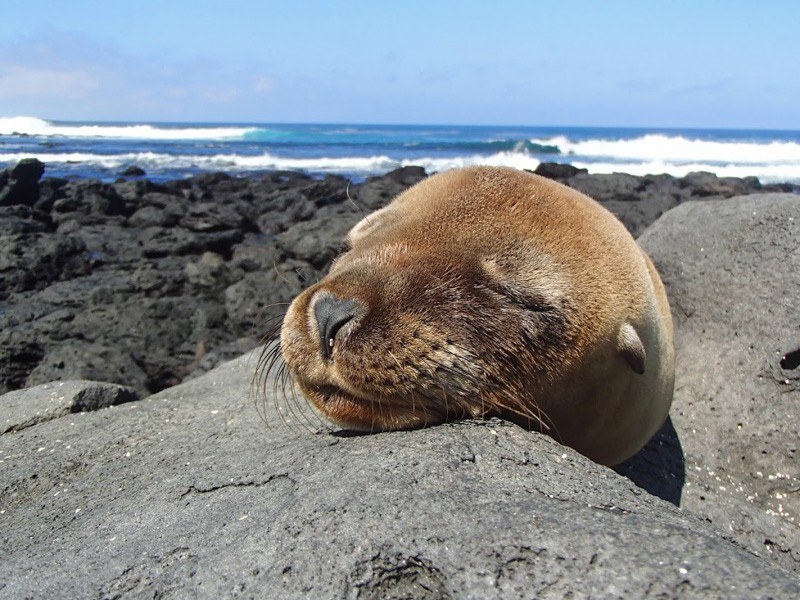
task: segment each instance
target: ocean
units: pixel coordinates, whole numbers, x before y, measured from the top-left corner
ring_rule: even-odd
[[[158,123],[103,123],[50,121],[34,117],[0,117],[0,167],[12,165],[24,157],[35,157],[47,164],[48,177],[91,177],[109,181],[117,179],[125,168],[138,165],[153,180],[178,179],[211,170],[251,176],[268,170],[300,170],[315,176],[338,174],[357,181],[406,165],[419,165],[432,172],[476,164],[501,165],[534,170],[540,162],[566,162],[594,173],[623,172],[638,175],[667,173],[678,177],[692,171],[711,171],[720,176],[756,176],[764,183],[785,182],[800,183],[800,131],[508,126],[268,124]]]

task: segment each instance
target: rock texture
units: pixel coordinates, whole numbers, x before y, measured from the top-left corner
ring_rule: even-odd
[[[71,410],[100,405],[71,403],[60,389],[77,390],[96,383],[51,384],[0,396],[0,408],[11,422],[0,437],[0,597],[297,597],[369,598],[674,597],[791,598],[800,595],[797,434],[800,417],[800,376],[791,354],[800,344],[796,311],[800,201],[798,196],[769,194],[683,204],[663,216],[639,238],[661,271],[672,303],[677,339],[677,381],[672,417],[648,447],[614,471],[601,467],[547,438],[498,421],[457,423],[417,431],[358,436],[326,429],[302,402],[274,396],[274,381],[252,382],[259,357],[251,354],[137,402],[77,414]],[[58,413],[30,420],[51,404],[56,391]],[[212,272],[221,262],[209,259],[206,264]]]
[[[427,175],[420,167],[407,167],[353,186],[339,176],[317,181],[299,173],[277,172],[258,178],[234,178],[217,172],[160,185],[141,178],[113,183],[88,180],[40,179],[45,165],[32,159],[0,172],[0,393],[54,380],[87,379],[113,382],[133,388],[142,397],[193,377],[257,345],[289,300],[324,271],[339,249],[342,236],[364,214],[387,204],[394,196]],[[720,179],[702,172],[678,179],[667,176],[591,175],[567,165],[541,165],[539,171],[597,197],[636,234],[665,211],[685,200],[717,198],[765,189],[755,179]]]
[[[671,415],[685,456],[686,480],[680,505],[705,519],[754,551],[800,574],[800,369],[781,368],[782,356],[800,345],[800,319],[797,300],[800,296],[800,197],[788,195],[755,195],[716,202],[688,202],[668,212],[638,239],[655,261],[667,288],[677,331],[676,390]]]
[[[342,236],[360,217],[364,207],[378,206],[426,175],[420,168],[402,169],[353,188],[348,199],[348,181],[335,176],[319,181],[297,173],[273,173],[259,179],[235,179],[223,174],[206,174],[187,180],[157,184],[141,179],[110,184],[97,181],[46,179],[39,183],[45,165],[30,159],[0,173],[0,393],[54,380],[85,379],[108,381],[132,387],[141,397],[200,374],[256,345],[284,306],[334,258]]]
[[[16,432],[50,420],[56,419],[72,413],[89,412],[116,405],[138,400],[136,394],[129,388],[109,383],[86,381],[68,381],[43,384],[32,389],[30,394],[25,390],[10,392],[2,396],[3,433]]]
[[[141,401],[89,413],[73,414],[0,436],[3,534],[0,538],[0,597],[201,597],[362,598],[671,597],[712,596],[737,598],[792,597],[800,593],[799,579],[736,546],[701,520],[641,491],[631,482],[544,437],[498,421],[458,423],[419,431],[355,436],[308,429],[295,406],[267,404],[266,423],[259,420],[248,388],[256,359],[251,355]],[[32,402],[51,391],[35,388],[23,391]]]

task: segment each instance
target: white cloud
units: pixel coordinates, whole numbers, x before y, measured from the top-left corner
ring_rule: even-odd
[[[100,82],[96,76],[83,70],[56,70],[41,68],[18,66],[0,67],[0,98],[28,98],[45,96],[53,99],[76,100],[87,97],[100,87]]]
[[[257,75],[252,77],[253,88],[256,92],[261,93],[267,93],[272,91],[275,87],[275,83],[272,78],[261,75]]]
[[[0,43],[0,116],[28,114],[66,120],[221,120],[261,114],[265,99],[275,87],[275,80],[262,63],[232,63],[205,56],[174,56],[154,49],[135,52],[112,43],[98,43],[91,36],[51,31],[35,36],[20,37]]]
[[[222,104],[229,104],[235,102],[241,95],[241,90],[236,87],[203,87],[200,91],[201,97],[213,103]]]

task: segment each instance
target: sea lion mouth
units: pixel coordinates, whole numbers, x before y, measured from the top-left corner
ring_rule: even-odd
[[[444,422],[449,417],[421,399],[415,402],[406,398],[373,396],[368,394],[356,394],[329,383],[318,384],[298,378],[296,383],[305,396],[331,421],[343,428],[353,430],[375,432],[423,427]]]

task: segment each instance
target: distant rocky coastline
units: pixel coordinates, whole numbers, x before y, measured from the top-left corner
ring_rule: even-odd
[[[257,346],[293,296],[325,270],[337,252],[342,237],[362,215],[385,205],[397,194],[428,175],[420,167],[405,167],[356,185],[337,175],[318,180],[298,172],[272,172],[258,178],[237,178],[218,172],[160,184],[147,180],[142,170],[129,170],[116,182],[44,178],[45,164],[29,158],[0,172],[0,393],[56,380],[83,379],[111,382],[131,387],[140,398],[194,377]],[[636,237],[666,211],[687,200],[714,199],[763,192],[800,192],[800,187],[788,184],[763,185],[755,178],[719,178],[710,173],[693,173],[681,178],[664,175],[637,177],[625,174],[595,175],[568,165],[543,163],[536,172],[587,193],[615,213]]]

